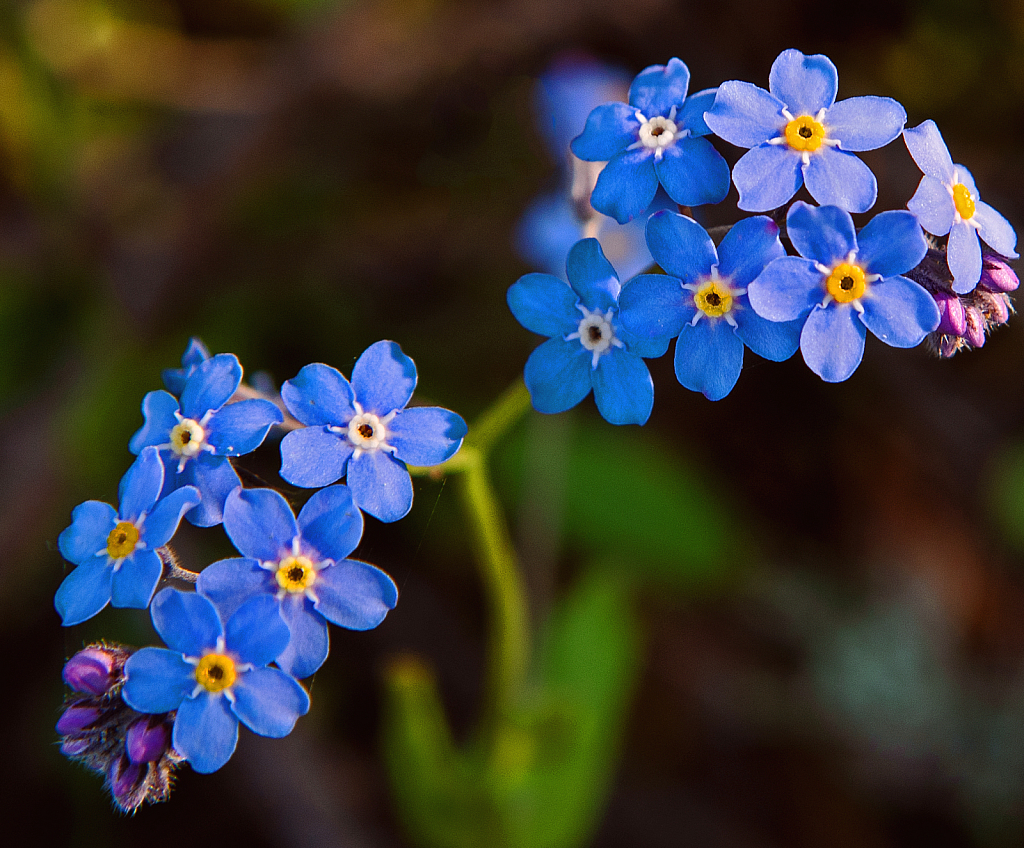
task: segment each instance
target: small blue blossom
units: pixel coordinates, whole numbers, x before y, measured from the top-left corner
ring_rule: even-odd
[[[290,675],[269,665],[289,641],[289,631],[272,597],[253,597],[223,623],[213,603],[202,595],[165,588],[154,598],[151,608],[153,625],[169,649],[149,647],[137,651],[126,661],[122,699],[138,712],[159,714],[176,711],[172,734],[173,748],[187,759],[195,771],[206,774],[218,770],[229,760],[237,744],[239,720],[258,735],[279,738],[289,734],[298,718],[309,710],[309,698],[303,687]]]
[[[620,324],[617,314],[621,284],[596,239],[585,239],[574,245],[567,258],[568,284],[550,274],[533,273],[523,276],[508,290],[507,301],[514,316],[527,329],[550,338],[531,353],[523,374],[534,408],[543,413],[558,413],[574,407],[593,390],[599,411],[612,424],[644,424],[653,408],[653,382],[643,358],[662,356],[667,351],[668,337],[647,340],[633,335]]]
[[[345,477],[358,508],[385,522],[397,521],[410,511],[413,498],[412,481],[405,465],[436,466],[456,454],[467,432],[465,421],[455,413],[439,407],[406,407],[418,381],[414,362],[393,341],[378,341],[363,352],[353,368],[351,384],[338,370],[323,364],[306,365],[297,376],[283,385],[281,394],[288,411],[305,427],[288,433],[281,442],[282,478],[295,485],[310,488],[325,486]]]
[[[109,603],[116,607],[146,608],[161,577],[163,566],[157,550],[167,544],[176,531],[183,514],[200,502],[199,492],[192,486],[182,487],[161,498],[165,471],[156,448],[145,448],[121,480],[119,488],[119,509],[99,501],[87,501],[74,509],[72,523],[58,537],[58,547],[63,557],[77,566],[63,581],[55,596],[55,606],[65,626],[77,624],[94,616]]]
[[[937,236],[949,235],[946,252],[948,266],[954,279],[953,290],[960,295],[973,290],[981,277],[983,262],[979,237],[997,252],[1008,258],[1017,258],[1015,231],[1006,219],[989,205],[981,201],[972,176],[964,166],[954,164],[937,126],[929,119],[917,127],[905,130],[903,136],[909,151],[924,175],[913,197],[907,204],[925,230]]]
[[[272,425],[283,423],[283,414],[273,403],[262,399],[247,399],[229,403],[241,382],[242,368],[233,354],[219,354],[197,364],[185,384],[179,400],[165,390],[147,393],[142,406],[145,422],[132,438],[128,448],[137,455],[146,446],[156,446],[160,451],[165,469],[164,493],[186,485],[193,485],[199,490],[202,500],[185,518],[197,526],[212,526],[222,521],[224,503],[229,493],[241,483],[228,458],[246,454],[256,449],[263,441]]]
[[[225,505],[224,529],[243,557],[218,561],[201,571],[196,590],[213,601],[223,617],[227,618],[249,599],[260,595],[274,598],[292,635],[287,647],[276,658],[278,666],[299,679],[309,676],[323,664],[329,652],[328,621],[353,630],[366,630],[378,626],[397,601],[397,589],[386,573],[364,562],[347,559],[361,538],[364,523],[347,486],[335,485],[316,492],[300,511],[297,520],[282,495],[271,489],[235,489]]]
[[[733,144],[750,150],[734,166],[732,177],[740,195],[739,208],[749,211],[768,211],[784,205],[805,182],[812,197],[819,203],[835,205],[850,212],[864,212],[875,203],[878,185],[870,169],[850,151],[874,150],[894,140],[904,127],[907,112],[892,98],[870,96],[850,98],[837,103],[838,72],[826,55],[807,56],[795,49],[787,49],[777,57],[770,71],[769,91],[742,81],[727,81],[720,86],[713,105],[703,117],[712,132]]]
[[[162,379],[168,391],[176,397],[180,397],[186,383],[201,363],[211,358],[210,352],[200,339],[192,336],[181,358],[182,367],[178,369],[164,369],[162,373]]]
[[[649,338],[678,338],[675,353],[675,372],[680,384],[691,390],[701,392],[712,401],[729,395],[742,370],[744,345],[773,362],[788,359],[798,348],[800,321],[774,323],[763,318],[750,309],[746,288],[771,261],[785,255],[775,223],[763,215],[739,221],[724,238],[717,250],[708,233],[690,218],[671,212],[658,212],[648,222],[647,239],[654,258],[667,274],[637,276],[623,291],[620,300],[620,317],[624,326],[638,336]]]
[[[814,207],[800,201],[792,205],[787,217],[787,232],[800,255],[775,259],[748,287],[749,301],[758,314],[772,321],[803,320],[799,345],[806,364],[826,382],[840,382],[850,377],[862,360],[867,329],[889,346],[904,348],[914,347],[939,325],[940,315],[935,301],[923,287],[901,275],[919,264],[928,250],[918,219],[907,211],[889,211],[878,214],[857,234],[850,214],[836,206]]]
[[[597,180],[590,202],[595,209],[624,223],[645,211],[654,199],[659,182],[675,203],[692,206],[721,202],[729,191],[729,171],[727,163],[703,136],[711,133],[702,116],[714,100],[715,90],[706,90],[687,98],[690,72],[682,61],[673,57],[666,66],[650,66],[637,76],[630,87],[628,103],[608,103],[592,110],[582,134],[571,142],[572,152],[582,160],[607,163]]]

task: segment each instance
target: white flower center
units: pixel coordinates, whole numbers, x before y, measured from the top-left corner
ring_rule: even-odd
[[[160,448],[169,448],[178,458],[178,473],[182,471],[187,461],[195,457],[203,451],[215,453],[217,449],[207,441],[206,427],[213,414],[211,409],[198,421],[188,418],[184,418],[178,410],[174,414],[178,423],[170,430],[168,442],[158,446]]]
[[[396,449],[387,443],[388,433],[387,426],[397,413],[397,409],[382,417],[373,413],[365,412],[359,402],[352,402],[357,414],[350,419],[347,427],[329,427],[331,431],[345,436],[354,448],[353,458],[358,459],[363,453],[381,450],[394,453]]]
[[[603,313],[598,310],[591,310],[581,305],[576,306],[584,316],[580,322],[577,331],[566,336],[565,341],[578,339],[585,350],[592,351],[592,368],[596,368],[601,356],[609,351],[612,346],[624,347],[623,342],[616,337],[612,323],[614,310],[610,309]]]
[[[645,121],[640,127],[639,137],[644,147],[655,149],[667,147],[673,143],[678,133],[677,124],[668,117],[656,116]]]

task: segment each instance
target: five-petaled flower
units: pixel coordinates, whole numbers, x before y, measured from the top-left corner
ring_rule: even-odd
[[[222,767],[232,755],[237,744],[239,720],[259,735],[278,738],[290,733],[298,717],[307,713],[310,701],[305,690],[293,677],[269,664],[283,651],[291,636],[274,599],[266,596],[251,598],[223,623],[213,603],[203,595],[164,588],[154,599],[150,609],[153,625],[169,648],[146,647],[133,654],[124,665],[126,679],[121,696],[131,708],[144,713],[166,713],[176,710],[172,734],[173,748],[187,759],[197,772],[210,773]]]
[[[940,315],[934,299],[922,286],[900,275],[916,267],[928,249],[917,219],[907,211],[889,211],[878,214],[857,234],[851,215],[835,206],[813,207],[798,200],[787,215],[787,232],[800,255],[775,259],[748,287],[749,301],[758,314],[773,321],[804,320],[799,347],[808,366],[828,383],[846,380],[861,363],[867,329],[888,345],[901,348],[914,347],[939,325]]]
[[[904,130],[903,136],[909,151],[924,175],[913,197],[907,204],[908,209],[915,214],[924,230],[937,236],[949,235],[946,250],[948,267],[954,279],[953,290],[959,294],[966,294],[975,288],[982,274],[982,254],[979,237],[1004,257],[1017,259],[1015,231],[1006,219],[989,205],[981,201],[972,176],[964,166],[954,164],[936,124],[929,119],[915,128]]]
[[[364,562],[347,559],[361,538],[364,523],[347,486],[337,485],[321,489],[310,498],[296,517],[282,495],[271,489],[238,489],[230,495],[225,506],[224,529],[244,558],[221,560],[202,570],[196,586],[199,592],[212,600],[226,619],[251,597],[263,595],[275,598],[292,635],[286,649],[275,658],[280,667],[297,678],[309,677],[325,662],[329,649],[328,621],[350,629],[364,630],[376,627],[397,602],[397,589],[386,573]]]
[[[791,357],[798,347],[799,322],[774,323],[759,316],[749,306],[745,289],[770,261],[785,255],[776,225],[766,216],[747,218],[734,225],[717,249],[707,232],[690,218],[672,212],[658,212],[648,223],[647,236],[652,255],[667,274],[637,276],[620,295],[620,317],[625,327],[637,335],[650,338],[678,336],[675,353],[675,372],[680,384],[713,400],[722,399],[733,389],[742,368],[744,345],[769,360],[781,361]]]
[[[338,370],[320,363],[305,366],[296,377],[284,384],[280,393],[290,413],[306,427],[288,433],[281,442],[282,478],[295,485],[310,488],[328,485],[345,476],[357,507],[384,522],[394,522],[410,511],[414,492],[406,464],[432,466],[444,462],[457,452],[467,432],[465,421],[455,413],[439,407],[406,407],[417,384],[415,362],[403,353],[397,343],[385,340],[374,343],[360,356],[353,368],[351,384]]]
[[[582,134],[572,141],[571,150],[583,161],[607,162],[597,181],[591,199],[592,207],[623,224],[645,211],[654,199],[659,183],[676,203],[692,206],[721,202],[729,191],[729,171],[727,163],[704,136],[711,133],[702,116],[714,100],[715,90],[707,90],[687,97],[690,76],[686,64],[673,57],[666,66],[650,66],[637,76],[630,87],[628,103],[607,103],[592,110]]]
[[[77,566],[63,581],[55,596],[55,606],[66,627],[93,617],[109,603],[116,607],[147,608],[162,573],[163,566],[157,551],[172,538],[184,513],[200,502],[199,492],[192,486],[182,487],[161,498],[165,471],[156,448],[145,448],[120,481],[118,510],[104,502],[86,501],[74,509],[72,525],[59,534],[58,545],[62,555]]]
[[[744,81],[724,81],[704,118],[711,131],[732,144],[749,149],[733,168],[732,178],[740,194],[739,208],[762,213],[783,206],[805,182],[812,197],[819,203],[835,205],[851,212],[864,212],[874,204],[878,192],[875,177],[867,166],[850,151],[868,151],[887,145],[899,135],[906,121],[906,111],[892,98],[872,96],[857,97],[835,102],[839,76],[833,63],[823,55],[806,56],[796,49],[787,49],[775,59],[769,77],[769,92]]]

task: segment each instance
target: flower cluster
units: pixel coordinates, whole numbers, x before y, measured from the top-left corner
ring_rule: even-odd
[[[376,342],[357,359],[351,381],[323,363],[306,366],[276,394],[242,384],[242,368],[234,354],[212,354],[194,338],[182,357],[182,368],[164,371],[165,391],[149,392],[141,405],[145,420],[128,445],[137,457],[120,482],[117,507],[94,500],[79,505],[58,543],[62,555],[75,566],[58,588],[54,603],[65,627],[81,623],[108,606],[149,609],[153,626],[167,647],[130,648],[102,643],[86,647],[67,662],[63,679],[73,691],[57,724],[64,754],[103,774],[116,805],[125,812],[168,797],[173,769],[184,761],[202,773],[218,770],[233,755],[241,723],[260,736],[285,737],[309,707],[309,696],[300,681],[318,671],[329,653],[328,622],[356,631],[377,627],[397,602],[397,588],[386,572],[350,557],[362,538],[365,512],[387,522],[402,518],[412,506],[412,485],[406,462],[427,466],[440,464],[456,454],[468,430],[460,416],[439,407],[408,407],[417,379],[415,364],[393,341]],[[315,490],[297,513],[274,488],[243,488],[233,461],[259,448],[274,427],[283,432],[281,477],[295,485]],[[221,525],[240,556],[214,562],[197,573],[181,568],[169,545],[183,518],[200,528]],[[194,584],[194,592],[160,583]]]
[[[892,347],[911,348],[925,340],[942,358],[966,347],[981,347],[990,328],[1006,322],[1013,309],[1008,293],[1018,286],[1008,261],[1017,257],[1015,231],[999,213],[981,201],[971,173],[954,163],[933,121],[906,130],[907,112],[892,98],[868,96],[837,100],[839,74],[829,58],[789,49],[778,56],[770,69],[768,90],[736,79],[689,96],[689,69],[678,58],[642,71],[630,86],[628,100],[594,107],[571,146],[578,159],[603,165],[589,199],[593,208],[625,223],[647,210],[646,239],[650,255],[664,273],[619,278],[605,257],[597,231],[568,250],[567,283],[550,274],[525,274],[508,291],[509,308],[524,327],[549,338],[528,357],[524,377],[536,410],[553,414],[577,405],[592,389],[599,411],[612,424],[645,424],[653,407],[653,384],[643,358],[660,357],[675,337],[675,373],[680,384],[715,401],[728,395],[739,378],[746,348],[773,362],[787,359],[799,349],[807,366],[828,383],[848,380],[862,361],[867,332]],[[855,154],[885,146],[901,136],[924,176],[905,209],[879,212],[858,230],[851,215],[871,210],[879,192],[874,174]],[[740,219],[733,227],[705,231],[692,208],[723,201],[732,177],[742,211],[772,213]],[[714,136],[746,150],[731,170],[710,141]],[[660,186],[685,214],[649,207]],[[802,187],[818,206],[796,197]]]

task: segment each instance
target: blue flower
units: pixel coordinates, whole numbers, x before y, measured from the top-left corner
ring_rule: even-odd
[[[72,523],[58,538],[60,553],[77,567],[64,579],[55,596],[55,606],[65,626],[77,624],[94,616],[110,602],[115,607],[146,608],[163,572],[162,562],[156,551],[168,543],[176,531],[182,515],[201,501],[195,487],[182,487],[161,498],[164,479],[164,469],[156,449],[148,448],[142,451],[119,483],[119,510],[104,502],[88,501],[75,508]]]
[[[715,91],[707,90],[686,98],[690,74],[685,64],[674,58],[666,66],[650,66],[635,78],[630,88],[629,103],[609,103],[598,107],[591,112],[583,133],[571,143],[573,154],[586,161],[608,162],[599,176],[591,198],[592,207],[622,223],[637,216],[650,206],[660,183],[676,203],[691,206],[720,202],[728,194],[730,169],[722,157],[703,136],[711,133],[702,116],[712,103]]]
[[[748,287],[749,301],[758,314],[772,321],[804,320],[799,344],[806,364],[827,382],[846,381],[862,360],[867,329],[891,347],[913,348],[938,326],[940,315],[934,299],[923,287],[900,275],[916,267],[928,250],[917,218],[907,211],[889,211],[878,214],[857,234],[850,214],[836,206],[816,207],[797,201],[787,215],[787,232],[801,257],[786,256],[773,261]]]
[[[182,367],[178,369],[163,369],[162,378],[168,391],[176,397],[180,397],[186,383],[201,363],[211,358],[210,352],[200,339],[193,337],[189,341],[181,360]]]
[[[652,255],[667,274],[645,275],[632,280],[620,296],[620,317],[624,326],[640,337],[667,339],[678,335],[675,353],[675,370],[678,381],[689,390],[702,392],[709,400],[719,400],[730,393],[742,369],[744,345],[773,362],[787,359],[798,349],[799,322],[772,323],[756,314],[749,306],[746,288],[770,261],[785,255],[776,225],[765,216],[744,219],[731,228],[717,249],[707,232],[691,219],[672,212],[658,212],[648,223],[647,236]]]
[[[821,204],[832,204],[851,212],[864,212],[874,204],[878,192],[875,177],[867,166],[849,151],[869,151],[890,143],[901,133],[907,117],[904,108],[892,98],[869,96],[851,98],[835,103],[839,77],[833,63],[823,55],[808,56],[792,48],[777,56],[769,76],[770,92],[743,81],[727,81],[720,86],[713,105],[703,118],[715,134],[737,146],[751,149],[734,166],[732,177],[740,195],[739,208],[750,211],[767,211],[780,207],[792,197],[805,181],[811,196]]]
[[[239,720],[258,735],[277,738],[288,735],[299,717],[309,710],[309,697],[301,685],[282,670],[268,666],[289,641],[289,630],[279,613],[277,603],[270,597],[257,597],[244,604],[223,624],[213,603],[201,595],[165,588],[154,598],[151,608],[152,624],[170,649],[149,647],[139,650],[126,661],[122,698],[131,708],[144,713],[164,713],[176,710],[172,734],[173,748],[188,760],[196,772],[209,773],[221,768],[230,758],[237,744]]]
[[[439,407],[407,407],[418,379],[414,362],[392,341],[378,341],[363,352],[353,368],[351,384],[338,370],[323,364],[306,365],[297,376],[283,385],[281,395],[290,413],[306,427],[288,433],[281,442],[282,478],[295,485],[310,488],[325,486],[345,476],[357,507],[384,522],[394,522],[410,512],[414,493],[406,464],[430,466],[442,463],[455,454],[467,432],[465,421],[455,413]]]
[[[937,236],[949,235],[946,252],[948,266],[954,279],[953,290],[960,295],[973,291],[981,276],[983,263],[979,236],[997,252],[1008,258],[1017,258],[1015,231],[1006,219],[989,205],[981,201],[970,172],[960,164],[955,166],[935,122],[928,120],[917,127],[903,131],[903,136],[910,153],[924,174],[914,195],[907,205],[909,210],[914,213],[925,230]]]
[[[231,615],[252,596],[268,596],[275,599],[292,635],[289,644],[275,659],[280,667],[299,679],[313,674],[323,663],[329,653],[328,621],[353,630],[366,630],[378,626],[397,601],[397,589],[386,573],[364,562],[347,559],[361,538],[364,523],[347,486],[337,485],[315,492],[296,517],[280,493],[269,489],[237,489],[227,498],[223,528],[244,557],[219,561],[201,571],[196,590],[213,601],[224,618]]]
[[[641,339],[622,327],[617,316],[621,284],[596,239],[585,239],[574,245],[567,258],[568,285],[553,275],[537,273],[525,275],[509,288],[507,300],[514,317],[527,329],[550,338],[531,353],[523,374],[534,408],[543,413],[558,413],[574,407],[593,390],[598,408],[604,418],[612,424],[646,423],[653,406],[653,382],[643,358],[662,356],[667,351],[668,339]]]
[[[282,413],[273,403],[262,399],[247,399],[228,404],[241,382],[242,368],[233,354],[219,354],[198,364],[182,390],[180,402],[165,390],[147,393],[142,406],[145,423],[133,436],[129,445],[131,452],[138,454],[144,447],[155,446],[160,450],[166,473],[164,483],[165,493],[185,485],[195,485],[203,500],[185,517],[197,526],[211,526],[221,522],[224,502],[231,491],[241,483],[228,458],[252,452],[262,443],[270,427],[283,421]]]

